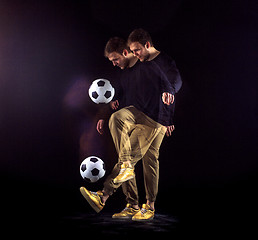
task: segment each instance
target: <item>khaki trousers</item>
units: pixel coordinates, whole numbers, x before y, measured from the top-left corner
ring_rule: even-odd
[[[121,183],[116,184],[112,181],[119,173],[122,163],[129,160],[133,167],[141,158],[143,162],[143,172],[146,195],[146,199],[150,201],[155,201],[158,191],[159,169],[159,163],[158,159],[159,155],[159,149],[166,131],[166,127],[156,122],[134,107],[133,106],[129,106],[118,111],[112,114],[109,121],[109,126],[118,156],[118,163],[114,166],[113,170],[104,183],[104,191],[110,195],[121,185]],[[122,188],[128,202],[132,204],[138,204],[138,192],[135,178],[123,183],[122,184]]]

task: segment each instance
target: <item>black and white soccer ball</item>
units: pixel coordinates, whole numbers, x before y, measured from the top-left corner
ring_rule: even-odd
[[[93,102],[98,103],[96,104],[103,103],[109,103],[113,98],[115,93],[115,89],[112,86],[109,80],[103,79],[97,79],[93,81],[89,89],[89,96]]]
[[[95,156],[90,156],[83,160],[80,166],[80,173],[83,179],[89,182],[93,182],[92,183],[97,181],[105,175],[105,165],[103,161],[99,158]]]

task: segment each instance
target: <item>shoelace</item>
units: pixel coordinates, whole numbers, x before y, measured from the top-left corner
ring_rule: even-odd
[[[92,193],[92,194],[100,198],[100,204],[105,205],[103,202],[101,195],[100,195],[96,192],[89,191]]]
[[[98,196],[100,195],[96,192],[89,191],[94,195],[97,196]]]
[[[127,169],[125,168],[123,169],[121,169],[119,173],[120,174],[125,173],[123,172]]]
[[[148,211],[146,209],[142,208],[141,211],[142,214],[144,214]]]
[[[121,211],[123,212],[127,210],[128,209],[130,209],[126,207]]]

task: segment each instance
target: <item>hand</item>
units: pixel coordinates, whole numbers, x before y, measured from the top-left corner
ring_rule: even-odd
[[[114,100],[116,101],[112,101],[110,102],[110,106],[113,110],[117,110],[119,106],[119,104],[118,100]]]
[[[174,95],[170,94],[172,93],[164,92],[162,95],[162,100],[164,104],[168,105],[173,104],[174,100]]]
[[[104,132],[104,121],[105,120],[101,119],[97,122],[97,127],[96,128],[100,135],[101,133],[101,136]]]
[[[172,132],[175,130],[175,126],[173,125],[169,126],[166,126],[167,130],[166,132],[166,136],[169,136],[167,137],[171,136]]]

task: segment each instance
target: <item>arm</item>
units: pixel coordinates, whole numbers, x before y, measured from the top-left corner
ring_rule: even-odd
[[[168,69],[166,73],[165,73],[168,79],[171,84],[173,90],[172,90],[173,92],[172,93],[173,95],[179,91],[182,85],[182,82],[180,74],[178,69],[177,68],[175,63],[173,59],[172,61],[169,68]]]
[[[111,112],[106,109],[108,107],[103,107],[101,112],[100,110],[100,113],[102,114],[98,114],[100,119],[98,120],[97,124],[96,129],[98,132],[98,133],[102,135],[104,132],[104,127],[105,119],[106,119],[110,116]],[[119,106],[119,104],[118,100],[114,100],[116,101],[111,101],[109,104],[110,108],[113,110],[117,110]]]
[[[162,74],[161,78],[162,92],[162,100],[164,104],[169,105],[173,104],[174,102],[174,91],[173,87],[171,83],[168,79],[166,75],[161,71],[161,76]]]

